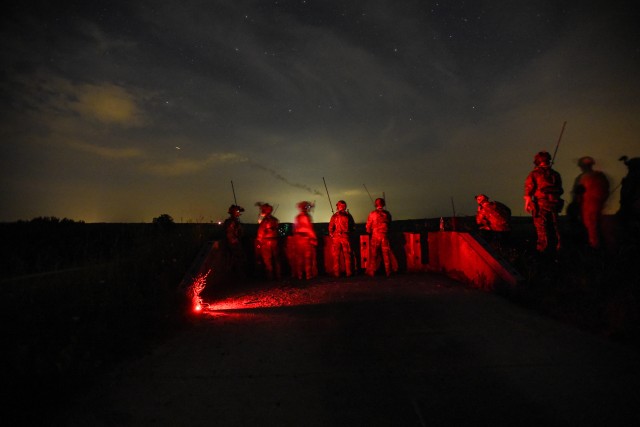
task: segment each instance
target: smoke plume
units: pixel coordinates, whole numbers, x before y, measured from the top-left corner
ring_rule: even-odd
[[[299,183],[292,182],[280,174],[273,170],[255,162],[251,161],[249,162],[255,167],[269,173],[274,178],[281,181],[290,186],[308,191],[309,193],[320,196],[324,196],[320,191],[316,189],[312,189],[312,188],[306,185]]]

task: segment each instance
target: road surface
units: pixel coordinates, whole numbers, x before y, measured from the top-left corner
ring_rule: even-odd
[[[632,425],[640,419],[640,359],[636,351],[520,308],[500,296],[478,291],[439,275],[424,273],[386,277],[320,278],[309,282],[293,281],[264,289],[244,289],[222,295],[210,304],[219,309],[202,313],[189,329],[166,342],[141,359],[115,369],[103,382],[73,402],[60,423],[74,426],[312,426],[563,425]]]

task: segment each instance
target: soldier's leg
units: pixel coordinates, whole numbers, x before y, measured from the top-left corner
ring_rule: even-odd
[[[381,244],[382,256],[384,264],[386,276],[390,276],[392,270],[391,263],[391,258],[390,251],[391,253],[390,244],[388,238],[385,237],[382,241]]]
[[[304,254],[304,268],[306,279],[309,279],[313,277],[313,264],[311,247],[312,246],[308,245],[305,247]]]
[[[316,247],[317,246],[311,245],[310,246],[311,269],[311,278],[318,276],[317,256]]]
[[[270,246],[268,242],[264,242],[261,247],[261,255],[264,266],[267,279],[271,280],[273,276],[273,270],[271,250]]]
[[[587,230],[589,246],[593,248],[598,248],[600,245],[600,232],[599,228],[600,216],[600,210],[599,206],[585,203],[585,206],[583,210],[583,217],[584,225]]]
[[[305,250],[305,268],[306,278],[309,279],[316,277],[318,273],[316,257],[316,251],[314,245],[308,244]]]
[[[271,254],[274,273],[276,279],[279,280],[281,279],[281,269],[280,258],[279,245],[277,241],[273,241],[271,245]]]
[[[558,220],[558,215],[556,212],[552,212],[550,216],[551,218],[551,222],[555,235],[555,241],[556,245],[555,246],[556,250],[560,250],[562,246],[562,242],[561,237]]]
[[[379,257],[378,253],[380,248],[380,240],[372,235],[370,239],[369,252],[369,259],[366,270],[366,274],[370,276],[374,276],[378,268],[379,264]]]
[[[548,244],[547,237],[547,222],[546,218],[545,213],[541,211],[533,218],[534,225],[536,230],[537,237],[536,250],[539,252],[545,252]]]
[[[298,236],[296,243],[296,275],[298,279],[302,279],[305,271],[305,245],[304,238]]]
[[[340,276],[340,263],[341,247],[341,243],[337,237],[334,237],[332,241],[332,245],[333,267],[333,276],[338,277]]]
[[[342,245],[344,257],[345,267],[346,276],[348,277],[352,275],[353,274],[352,257],[352,253],[350,245],[348,239],[344,239]]]

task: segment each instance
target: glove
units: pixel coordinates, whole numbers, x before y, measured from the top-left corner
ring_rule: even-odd
[[[535,208],[534,204],[530,196],[525,196],[524,198],[525,202],[524,209],[525,207],[525,211],[530,213],[534,212]]]

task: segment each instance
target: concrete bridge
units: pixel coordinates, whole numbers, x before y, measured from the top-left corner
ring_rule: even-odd
[[[100,385],[75,401],[61,417],[60,424],[74,426],[126,425],[315,426],[564,425],[632,425],[640,421],[640,359],[636,351],[527,311],[486,290],[490,275],[461,272],[458,264],[441,257],[431,268],[384,277],[357,276],[337,279],[325,276],[309,281],[286,280],[273,285],[247,284],[219,294],[193,321],[192,326],[139,360],[116,369]],[[465,236],[434,233],[438,238],[429,239],[429,264],[435,262],[434,250],[460,252]],[[441,273],[450,271],[481,281],[464,283]],[[469,252],[458,259],[471,259]],[[472,251],[473,242],[465,251]]]
[[[425,233],[401,232],[392,233],[390,238],[395,256],[401,272],[415,273],[428,271],[442,273],[474,287],[490,291],[502,286],[515,287],[523,280],[520,274],[481,238],[469,232],[443,231]],[[194,261],[193,265],[185,276],[179,287],[186,290],[197,279],[208,275],[210,271],[215,272],[211,277],[207,277],[206,286],[211,287],[221,286],[215,273],[226,269],[224,256],[220,253],[220,242],[212,241],[206,245]],[[369,258],[369,235],[363,234],[354,238],[352,245],[354,249],[356,270],[363,271]],[[318,248],[318,261],[320,274],[325,274],[333,270],[334,259],[331,249],[331,238],[324,235]],[[293,265],[293,240],[291,236],[282,238],[283,256],[282,265]],[[220,276],[220,280],[229,281],[225,276]],[[342,270],[344,273],[344,263],[341,259]],[[252,265],[251,269],[255,270],[256,266]]]

